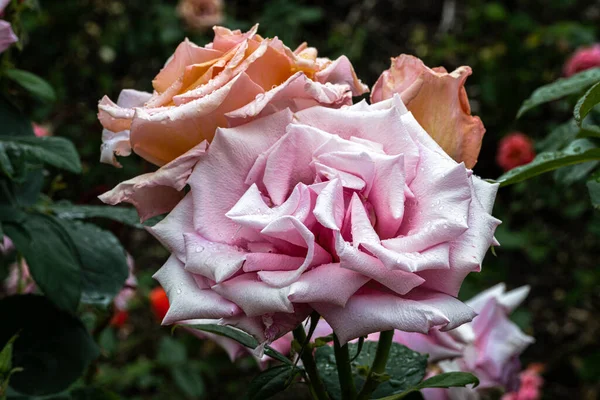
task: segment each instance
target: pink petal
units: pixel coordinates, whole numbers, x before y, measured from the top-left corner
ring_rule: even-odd
[[[368,86],[364,85],[358,78],[355,73],[351,63],[346,56],[342,56],[329,64],[326,68],[320,71],[315,74],[315,80],[322,83],[329,82],[335,84],[346,84],[351,88],[353,97],[369,92]]]
[[[11,25],[8,21],[0,20],[0,54],[2,53],[19,40],[18,38],[12,29]]]
[[[192,273],[201,275],[209,279],[218,283],[228,279],[240,270],[246,258],[246,252],[237,247],[209,241],[194,232],[183,233],[186,249],[185,270]]]
[[[123,202],[132,203],[138,211],[142,222],[154,216],[171,211],[184,196],[182,190],[185,186],[194,166],[205,152],[208,143],[203,142],[186,153],[154,172],[141,175],[121,183],[108,192],[98,197],[105,203],[113,205]]]
[[[171,256],[163,266],[154,276],[165,290],[169,298],[169,309],[162,323],[166,325],[174,323],[178,321],[203,318],[220,318],[233,316],[239,313],[239,308],[234,304],[226,300],[210,289],[206,290],[201,290],[197,285],[191,274],[185,272],[183,265],[175,256]]]
[[[252,166],[257,155],[265,151],[280,137],[284,134],[286,126],[291,122],[292,114],[286,110],[239,127],[228,129],[219,129],[206,155],[197,164],[189,180],[194,201],[197,205],[194,210],[194,224],[198,233],[208,240],[231,244],[239,243],[238,233],[239,225],[227,217],[226,213],[233,207],[250,186],[245,183],[245,178]]]
[[[370,279],[360,274],[347,269],[341,268],[339,263],[325,264],[312,269],[302,274],[300,278],[290,286],[290,290],[288,298],[293,302],[298,303],[309,303],[318,302],[329,303],[343,307],[351,296]]]
[[[220,283],[212,287],[213,291],[227,299],[237,304],[243,310],[246,315],[250,317],[277,312],[292,313],[294,309],[291,303],[288,299],[289,287],[277,288],[271,286],[257,279],[257,275],[253,273],[245,273]]]
[[[432,292],[415,289],[406,296],[401,297],[397,295],[376,290],[371,290],[353,295],[343,308],[325,303],[311,303],[312,307],[323,316],[332,327],[343,345],[348,341],[374,332],[395,329],[411,332],[418,332],[425,333],[435,326],[454,327],[471,320],[476,315],[471,309],[456,299],[441,293]]]

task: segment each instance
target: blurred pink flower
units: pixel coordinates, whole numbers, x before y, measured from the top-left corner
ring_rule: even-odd
[[[541,395],[541,391],[544,381],[540,375],[543,370],[543,366],[539,364],[531,364],[519,375],[520,381],[520,386],[518,391],[507,393],[502,397],[502,400],[538,400]]]
[[[565,64],[564,69],[564,75],[568,77],[582,71],[597,67],[600,67],[600,44],[595,44],[595,45],[578,49],[568,60]]]
[[[223,0],[180,0],[177,9],[178,15],[183,19],[187,26],[194,30],[203,31],[223,22],[224,17],[223,10]]]
[[[52,136],[52,135],[48,128],[42,125],[39,125],[35,123],[32,124],[35,136],[40,137]]]
[[[0,54],[10,47],[10,46],[18,41],[18,38],[12,29],[11,24],[4,20],[0,20]]]
[[[392,63],[390,69],[384,71],[372,88],[371,99],[373,104],[390,98],[396,93],[400,95],[407,108],[414,116],[417,121],[434,140],[457,162],[464,162],[467,168],[473,168],[477,161],[485,129],[479,117],[472,116],[468,97],[464,86],[467,78],[473,73],[469,66],[462,66],[450,73],[443,67],[428,68],[418,57],[403,54],[396,58],[392,58]]]
[[[23,258],[21,261],[14,262],[9,267],[9,272],[4,282],[0,282],[0,298],[2,295],[7,296],[21,294],[33,293],[37,287],[31,275],[27,264]],[[8,255],[15,250],[13,243],[6,235],[0,244],[0,257]]]
[[[520,365],[518,357],[535,340],[525,334],[507,317],[525,298],[529,291],[529,287],[525,286],[506,292],[504,284],[499,284],[483,292],[465,303],[479,314],[470,322],[450,331],[444,332],[434,329],[427,335],[399,332],[394,337],[395,341],[401,343],[418,352],[430,354],[430,362],[436,362],[441,372],[463,371],[472,373],[480,379],[480,385],[475,389],[466,388],[442,389],[429,389],[423,392],[426,400],[441,399],[455,400],[478,399],[480,391],[492,388],[499,388],[510,392],[518,389]]]
[[[496,158],[496,162],[505,172],[522,165],[525,165],[532,162],[536,155],[532,140],[526,135],[520,132],[513,132],[502,138],[499,143]]]

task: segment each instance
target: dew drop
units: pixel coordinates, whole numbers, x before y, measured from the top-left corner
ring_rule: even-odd
[[[195,252],[198,253],[199,253],[205,250],[206,249],[202,246],[198,246],[195,248]]]

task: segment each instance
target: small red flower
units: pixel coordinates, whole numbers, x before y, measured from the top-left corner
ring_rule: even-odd
[[[497,163],[504,171],[508,171],[516,167],[527,164],[535,158],[535,152],[532,140],[524,134],[519,132],[515,132],[506,136],[500,141],[496,158]]]
[[[579,49],[569,58],[564,67],[564,75],[568,77],[582,71],[597,67],[600,67],[600,44],[596,44],[596,45]]]
[[[152,310],[155,316],[159,321],[163,320],[169,308],[169,301],[166,293],[162,287],[155,287],[151,292],[149,296]]]
[[[120,328],[128,321],[129,315],[127,311],[122,310],[114,313],[114,314],[110,322],[111,327]]]

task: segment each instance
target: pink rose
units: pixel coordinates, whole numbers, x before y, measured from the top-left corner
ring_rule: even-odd
[[[221,319],[223,324],[235,326],[255,336],[261,342],[271,342],[296,327],[314,308],[333,328],[342,343],[375,332],[392,329],[426,332],[435,327],[450,330],[472,319],[476,313],[455,298],[466,274],[477,270],[489,246],[494,243],[493,234],[499,221],[490,215],[497,187],[476,177],[462,164],[456,163],[429,137],[397,97],[370,107],[364,102],[340,110],[316,106],[294,114],[288,109],[234,128],[218,129],[212,144],[200,154],[187,183],[191,190],[167,217],[150,230],[173,254],[155,276],[166,291],[171,305],[162,323],[167,324],[206,319]]]
[[[24,259],[22,259],[13,263],[8,267],[8,275],[3,282],[0,282],[0,297],[21,294],[32,293],[36,291],[37,287],[31,275],[27,264]],[[12,241],[5,235],[0,241],[0,258],[13,254],[16,250]]]
[[[527,135],[519,132],[513,132],[502,138],[499,143],[496,158],[496,162],[504,171],[508,171],[519,166],[530,163],[534,159],[536,155],[533,142]]]
[[[511,391],[519,387],[518,376],[520,369],[518,357],[535,339],[526,335],[507,317],[525,298],[530,288],[526,286],[506,292],[504,284],[499,284],[483,292],[465,303],[479,314],[472,321],[448,332],[431,331],[429,336],[413,333],[398,332],[393,339],[416,351],[430,354],[430,362],[437,362],[442,372],[460,371],[472,373],[480,379],[480,384],[477,389],[463,388],[450,390],[434,389],[424,391],[425,400],[443,399],[456,400],[479,399],[478,391],[495,388]]]
[[[595,45],[578,49],[567,61],[564,67],[564,75],[568,77],[582,71],[597,67],[600,67],[600,44],[595,44]]]
[[[541,395],[541,388],[543,385],[544,381],[540,374],[543,370],[543,366],[539,364],[531,364],[519,375],[520,381],[520,386],[518,391],[507,393],[503,395],[502,400],[538,400]]]
[[[222,23],[224,18],[223,11],[223,0],[180,0],[180,1],[177,7],[177,13],[191,29],[202,31]]]
[[[32,125],[35,136],[40,137],[52,136],[52,135],[48,128],[44,126],[36,124],[37,123],[32,123]]]
[[[215,26],[215,40],[202,48],[186,40],[178,46],[174,54],[153,81],[154,94],[131,91],[123,92],[116,105],[106,95],[100,102],[98,115],[104,129],[101,161],[119,166],[112,154],[127,155],[132,151],[158,166],[167,164],[205,140],[211,141],[218,127],[234,126],[289,107],[294,111],[320,104],[336,108],[351,103],[351,96],[365,93],[369,89],[358,80],[348,59],[343,56],[334,61],[324,58],[317,58],[317,50],[303,45],[293,52],[277,38],[265,39],[256,34],[257,25],[246,33]]]
[[[485,129],[480,119],[472,115],[466,91],[464,85],[467,78],[473,72],[469,66],[462,66],[449,74],[444,67],[429,68],[418,58],[403,54],[396,58],[392,58],[392,64],[389,70],[384,71],[372,89],[371,98],[372,104],[390,98],[396,93],[400,94],[405,105],[418,122],[445,151],[457,162],[464,162],[467,168],[473,168],[477,161]]]

